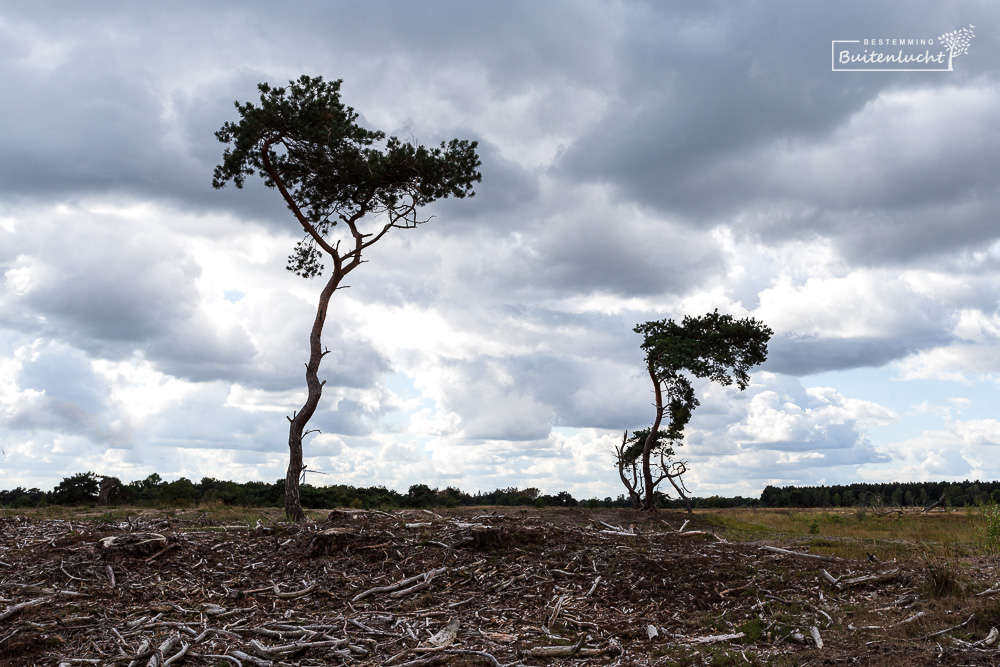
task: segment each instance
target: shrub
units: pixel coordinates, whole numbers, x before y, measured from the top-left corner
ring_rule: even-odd
[[[984,549],[991,553],[997,553],[1000,549],[1000,506],[994,504],[985,507],[982,514],[982,520],[979,529],[980,536]]]

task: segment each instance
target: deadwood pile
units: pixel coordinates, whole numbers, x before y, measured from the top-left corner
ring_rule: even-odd
[[[918,563],[889,563],[820,558],[795,547],[727,542],[681,514],[570,510],[411,510],[394,512],[334,511],[326,521],[297,526],[280,523],[213,525],[208,515],[158,519],[148,512],[114,523],[30,519],[22,516],[0,517],[0,665],[354,665],[701,665],[728,657],[732,664],[1000,664],[998,632],[990,626],[999,600],[991,590],[950,597],[927,596],[927,568]]]

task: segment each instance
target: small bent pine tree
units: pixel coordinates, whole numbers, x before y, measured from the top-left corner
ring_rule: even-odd
[[[309,336],[309,356],[305,371],[307,397],[302,407],[289,418],[289,462],[285,482],[285,509],[289,520],[303,520],[298,483],[303,469],[302,440],[311,431],[305,428],[317,409],[325,382],[319,379],[319,366],[324,355],[322,334],[330,299],[347,275],[363,263],[363,253],[393,229],[411,229],[428,220],[420,217],[419,209],[437,200],[449,197],[463,198],[474,195],[473,184],[481,181],[477,142],[455,139],[431,148],[399,140],[380,131],[366,129],[357,123],[358,114],[340,100],[341,81],[325,81],[320,77],[303,76],[281,88],[259,83],[260,104],[236,102],[239,122],[226,122],[215,136],[226,145],[222,163],[214,169],[213,187],[221,188],[231,182],[241,189],[247,178],[258,176],[268,188],[277,189],[303,236],[290,255],[287,269],[307,279],[328,273],[320,294],[316,315]]]
[[[631,440],[626,432],[621,445],[616,450],[616,460],[620,477],[635,507],[647,511],[655,510],[655,495],[659,484],[667,479],[691,512],[691,507],[683,480],[688,462],[675,459],[675,448],[681,446],[684,430],[699,402],[695,396],[692,378],[705,378],[726,386],[734,384],[742,391],[749,385],[749,369],[763,363],[767,357],[767,345],[773,331],[753,318],[736,319],[716,311],[700,317],[686,316],[680,324],[670,320],[651,321],[635,326],[634,331],[643,335],[643,348],[648,373],[654,389],[655,416],[650,428],[634,432]]]

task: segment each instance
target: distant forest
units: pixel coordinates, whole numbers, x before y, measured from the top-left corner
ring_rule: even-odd
[[[0,491],[0,508],[25,508],[52,505],[88,505],[98,504],[161,507],[184,507],[202,505],[229,505],[259,507],[282,507],[284,502],[284,478],[275,482],[236,482],[205,478],[196,483],[186,478],[166,482],[157,474],[129,483],[87,472],[66,477],[52,491],[18,488]],[[713,496],[692,498],[694,508],[756,507],[819,508],[882,506],[923,507],[943,498],[946,505],[956,507],[975,505],[1000,504],[1000,481],[967,481],[961,482],[917,482],[820,486],[767,486],[759,498]],[[536,488],[508,488],[470,494],[453,487],[438,489],[422,484],[412,485],[406,494],[382,487],[356,487],[345,485],[317,486],[303,483],[301,490],[303,507],[317,509],[348,507],[372,509],[484,506],[584,507],[631,507],[623,493],[617,497],[577,499],[565,491],[552,495],[543,494]],[[682,501],[660,495],[658,507],[683,509]]]

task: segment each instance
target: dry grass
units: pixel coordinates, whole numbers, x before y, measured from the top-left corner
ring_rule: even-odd
[[[846,509],[823,510],[811,509],[714,509],[701,512],[702,516],[730,539],[745,541],[771,541],[808,545],[812,553],[864,560],[870,554],[881,560],[916,557],[928,552],[939,558],[984,553],[985,522],[982,510],[970,508],[964,510],[923,514],[918,511],[878,514],[868,510]]]

